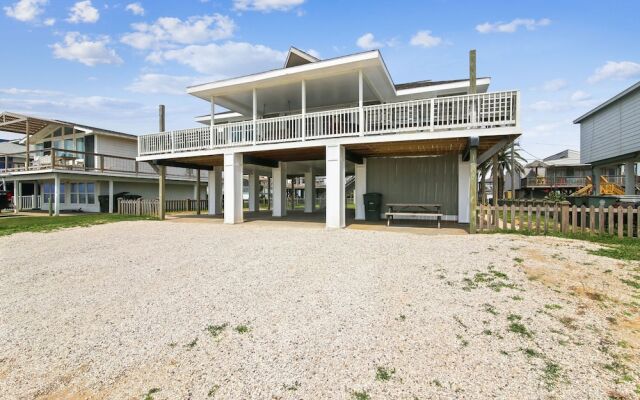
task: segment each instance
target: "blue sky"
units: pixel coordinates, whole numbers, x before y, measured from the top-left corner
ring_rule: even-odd
[[[538,158],[568,147],[579,149],[579,130],[570,121],[640,79],[640,23],[640,1],[616,0],[615,6],[599,1],[482,1],[406,1],[249,0],[115,1],[0,0],[0,35],[3,39],[3,58],[0,79],[0,110],[29,113],[139,134],[153,132],[157,126],[157,104],[167,104],[167,128],[172,129],[196,126],[193,117],[208,112],[208,104],[185,94],[184,88],[191,84],[258,71],[280,66],[288,48],[292,45],[327,58],[380,47],[395,83],[426,79],[454,79],[468,76],[468,49],[478,50],[478,75],[492,77],[491,90],[518,89],[522,91],[523,147]]]

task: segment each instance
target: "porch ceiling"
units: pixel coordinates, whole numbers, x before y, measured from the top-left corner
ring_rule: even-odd
[[[445,154],[460,153],[465,151],[468,143],[468,138],[451,138],[449,139],[434,139],[428,140],[349,144],[345,145],[345,149],[356,157],[391,157],[414,156],[425,156]],[[325,159],[325,146],[316,147],[310,147],[247,152],[246,164],[251,164],[251,160],[262,161],[266,164],[281,162],[321,161]],[[204,167],[223,166],[223,155],[217,155],[179,158],[170,160],[176,164],[199,165]],[[515,139],[515,136],[481,136],[478,150],[479,156],[506,138]]]

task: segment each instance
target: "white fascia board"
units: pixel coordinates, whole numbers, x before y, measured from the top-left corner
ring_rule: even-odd
[[[375,50],[348,56],[341,57],[293,67],[274,70],[247,76],[220,81],[189,87],[187,89],[187,93],[207,100],[210,96],[223,95],[230,92],[234,92],[254,87],[258,87],[268,81],[279,78],[281,79],[283,83],[289,80],[299,80],[303,78],[311,78],[317,75],[325,75],[330,73],[332,68],[344,67],[345,70],[363,67],[379,62],[386,71],[379,51]],[[278,84],[269,81],[269,85]]]
[[[313,147],[322,147],[328,145],[341,145],[375,143],[428,140],[435,139],[442,139],[495,136],[522,136],[522,131],[514,127],[502,127],[500,128],[476,129],[465,129],[436,132],[427,131],[380,135],[351,136],[291,142],[276,143],[240,146],[231,146],[208,150],[202,150],[190,152],[168,153],[136,157],[137,161],[149,161],[161,159],[168,159],[197,157],[217,155],[228,153],[241,152],[245,153]]]
[[[469,80],[465,81],[455,82],[437,85],[433,85],[429,86],[406,89],[397,90],[396,92],[397,96],[410,95],[425,93],[435,92],[447,90],[466,89],[470,86],[470,81]],[[490,78],[481,78],[483,79],[478,79],[476,85],[479,87],[483,85],[485,92],[490,84],[491,80]]]
[[[240,117],[244,118],[246,117],[242,114],[237,112],[231,112],[233,113],[216,114],[214,117],[214,121],[225,121],[236,118],[240,118]],[[211,117],[210,115],[206,115],[204,116],[197,117],[196,116],[195,121],[200,123],[209,124],[210,122]]]

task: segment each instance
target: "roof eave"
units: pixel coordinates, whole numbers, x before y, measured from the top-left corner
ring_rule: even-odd
[[[572,122],[575,124],[580,123],[580,122],[601,110],[614,103],[637,89],[640,89],[640,81],[619,93],[603,103],[597,106],[591,110],[579,117]]]

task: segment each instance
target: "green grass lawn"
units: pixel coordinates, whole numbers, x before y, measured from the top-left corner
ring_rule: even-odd
[[[150,220],[154,218],[146,217],[130,216],[114,214],[83,214],[79,215],[75,215],[55,217],[43,216],[27,216],[5,217],[0,218],[0,236],[4,236],[22,232],[48,232],[60,229],[80,226],[83,227],[121,221]]]
[[[629,260],[640,261],[640,239],[627,237],[621,238],[615,236],[591,234],[573,233],[568,233],[564,234],[556,231],[548,232],[546,236],[589,241],[595,243],[600,244],[604,247],[598,250],[588,251],[592,254],[623,260]],[[518,234],[528,236],[536,236],[536,231],[522,230],[502,230],[482,232],[487,234],[496,233],[507,233]]]

